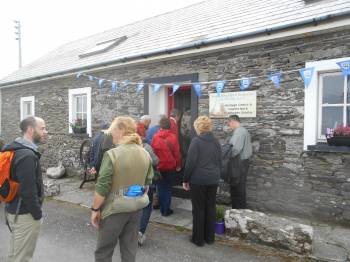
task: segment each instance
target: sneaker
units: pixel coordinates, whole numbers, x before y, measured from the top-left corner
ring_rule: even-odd
[[[145,234],[143,234],[140,232],[138,232],[138,243],[141,247],[142,246],[146,239],[146,238]]]
[[[165,217],[169,216],[173,214],[173,210],[171,209],[168,210],[168,211],[162,214],[162,216],[166,216]]]

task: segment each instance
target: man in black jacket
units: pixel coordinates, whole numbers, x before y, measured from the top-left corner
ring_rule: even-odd
[[[11,177],[19,183],[19,190],[15,199],[6,206],[7,216],[9,226],[11,233],[9,261],[14,262],[23,262],[30,261],[33,255],[38,237],[42,218],[42,205],[44,197],[44,192],[42,176],[40,164],[40,154],[37,150],[37,143],[42,142],[47,134],[45,123],[43,119],[36,117],[28,117],[20,122],[20,128],[23,136],[17,139],[3,148],[3,151],[15,150],[15,154],[11,168]]]

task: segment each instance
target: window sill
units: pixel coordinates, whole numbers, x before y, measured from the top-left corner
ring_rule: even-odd
[[[349,153],[350,155],[350,147],[348,146],[331,146],[326,143],[318,143],[315,145],[311,145],[307,146],[307,150],[311,152],[318,152],[335,153]]]

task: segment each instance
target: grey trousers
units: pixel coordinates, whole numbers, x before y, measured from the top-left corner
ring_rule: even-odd
[[[142,210],[134,212],[115,214],[109,216],[102,220],[100,224],[98,235],[97,247],[95,253],[95,262],[111,262],[114,250],[119,240],[121,259],[122,262],[134,262],[136,259],[136,254],[138,246],[137,235],[138,237],[138,230],[140,222],[140,218]]]
[[[14,223],[15,215],[8,214],[8,219],[11,230],[12,230],[10,242],[10,250],[8,258],[8,262],[27,262],[31,260],[33,256],[37,241],[40,229],[41,220],[34,220],[31,214],[18,215],[17,221],[18,222]]]

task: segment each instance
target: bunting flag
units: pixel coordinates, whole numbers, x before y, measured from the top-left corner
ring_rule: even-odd
[[[216,87],[217,96],[220,96],[225,86],[226,81],[224,80],[217,82]]]
[[[142,91],[145,85],[144,83],[138,83],[137,86],[136,92],[138,93]]]
[[[78,74],[77,72],[76,78],[79,79],[82,74],[80,71]]]
[[[103,79],[99,79],[98,82],[99,87],[102,88],[103,86],[103,84],[105,80]]]
[[[280,84],[281,74],[280,72],[275,72],[277,73],[270,74],[268,77],[269,80],[273,82],[276,88],[280,88]]]
[[[90,81],[93,81],[94,79],[94,77],[90,75],[88,77]]]
[[[196,83],[192,84],[194,89],[197,96],[198,97],[202,96],[201,95],[202,90],[202,86],[201,83]]]
[[[153,88],[153,93],[157,93],[161,87],[163,85],[159,84],[152,84]]]
[[[248,89],[251,83],[251,79],[247,78],[244,78],[240,80],[240,90],[243,90],[241,91]]]
[[[112,81],[111,84],[111,89],[112,93],[115,93],[116,92],[118,87],[117,88],[117,83],[114,81]]]
[[[173,84],[172,89],[172,94],[169,95],[172,96],[176,93],[175,92],[180,88],[180,85],[178,84]]]
[[[299,72],[304,82],[304,85],[306,89],[310,84],[312,79],[312,78],[314,70],[314,67],[309,67],[311,68],[304,68],[299,70]]]
[[[349,75],[350,73],[350,60],[346,60],[348,61],[337,62],[337,64],[341,69],[344,76],[345,77]]]

